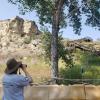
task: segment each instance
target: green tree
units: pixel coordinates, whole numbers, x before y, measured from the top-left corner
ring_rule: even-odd
[[[73,61],[72,54],[69,50],[65,50],[67,49],[65,48],[63,40],[64,40],[62,36],[63,35],[59,33],[58,38],[58,60],[60,60],[60,59],[65,63],[66,67],[72,67],[73,65]],[[42,47],[44,50],[45,51],[43,55],[46,62],[50,64],[48,65],[52,64],[49,62],[51,62],[50,58],[51,60],[51,52],[50,54],[51,50],[51,37],[52,35],[47,29],[43,29],[43,34],[41,35]]]
[[[87,25],[91,25],[93,27],[99,27],[100,30],[100,21],[97,20],[100,20],[100,1],[98,0],[7,0],[10,2],[14,4],[17,4],[21,12],[24,14],[24,12],[30,11],[34,11],[33,10],[37,12],[39,19],[41,24],[48,23],[52,25],[52,30],[51,47],[51,69],[52,71],[51,76],[54,77],[58,77],[58,45],[58,35],[59,31],[61,28],[66,26],[66,22],[67,22],[69,18],[69,23],[73,28],[76,34],[80,34],[81,28],[81,16],[83,13],[86,14],[87,18],[86,23]]]

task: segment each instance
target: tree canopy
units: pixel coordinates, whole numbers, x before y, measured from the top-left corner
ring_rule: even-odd
[[[63,1],[63,6],[62,4],[63,8],[62,6],[61,16],[60,25],[64,27],[69,23],[66,22],[68,22],[67,20],[69,19],[69,22],[70,26],[72,26],[76,34],[80,34],[81,28],[81,15],[84,14],[87,16],[86,24],[91,26],[94,27],[99,27],[100,30],[100,0],[7,0],[13,4],[17,4],[22,14],[25,14],[25,12],[31,11],[35,10],[37,12],[40,22],[40,24],[48,23],[52,24],[52,18],[53,12],[55,8],[55,6],[57,6],[60,1]]]

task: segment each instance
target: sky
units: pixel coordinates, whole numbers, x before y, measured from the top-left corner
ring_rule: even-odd
[[[25,15],[20,15],[19,12],[18,7],[15,5],[11,5],[13,4],[8,3],[8,0],[0,0],[0,20],[3,20],[12,18],[16,16],[18,16],[25,19],[30,20],[34,20],[39,27],[40,25],[39,24],[38,17],[37,17],[35,12],[26,13]],[[74,34],[73,29],[70,27],[65,27],[67,28],[63,29],[63,33],[62,36],[65,38],[73,39],[73,40],[82,38],[87,37],[91,37],[93,40],[100,39],[100,31],[97,30],[93,28],[83,25],[81,33],[81,35],[78,35]]]

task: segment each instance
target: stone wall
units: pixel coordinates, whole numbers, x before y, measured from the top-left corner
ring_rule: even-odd
[[[44,85],[40,86],[29,86],[25,88],[25,95],[24,93],[25,97],[25,100],[100,100],[100,86],[89,85],[85,85],[81,84],[79,86],[79,84],[77,85],[71,85],[67,86],[61,85],[60,86],[56,85],[46,85],[42,86]],[[0,96],[2,93],[2,89],[0,89],[1,90],[0,92]]]

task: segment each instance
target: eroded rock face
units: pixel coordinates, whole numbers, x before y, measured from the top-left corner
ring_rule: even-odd
[[[41,34],[41,32],[39,31],[37,26],[35,22],[33,21],[25,20],[17,16],[14,18],[2,21],[0,21],[0,33],[3,32],[15,33],[20,34],[28,34],[26,35],[35,34]]]
[[[10,55],[8,54],[14,53],[15,56],[15,52],[17,56],[17,52],[21,52],[20,51],[22,52],[21,54],[23,55],[27,54],[26,55],[28,54],[28,56],[31,51],[34,53],[38,53],[42,50],[39,50],[42,48],[39,48],[40,43],[34,45],[33,42],[32,38],[30,38],[34,35],[38,35],[42,33],[39,31],[37,26],[35,22],[31,21],[25,20],[17,16],[16,17],[11,19],[5,20],[0,21],[0,53],[3,55],[7,55],[7,53],[9,57]],[[34,40],[36,44],[39,40],[37,39],[36,39]],[[23,53],[24,52],[26,53],[23,54]],[[31,53],[30,55],[32,55]]]
[[[24,33],[28,34],[29,35],[35,33],[36,35],[40,34],[40,31],[39,31],[37,26],[35,22],[26,20],[24,22],[23,29]]]
[[[21,18],[17,16],[14,18],[10,19],[8,27],[8,32],[12,33],[23,34],[23,28],[24,20]]]

